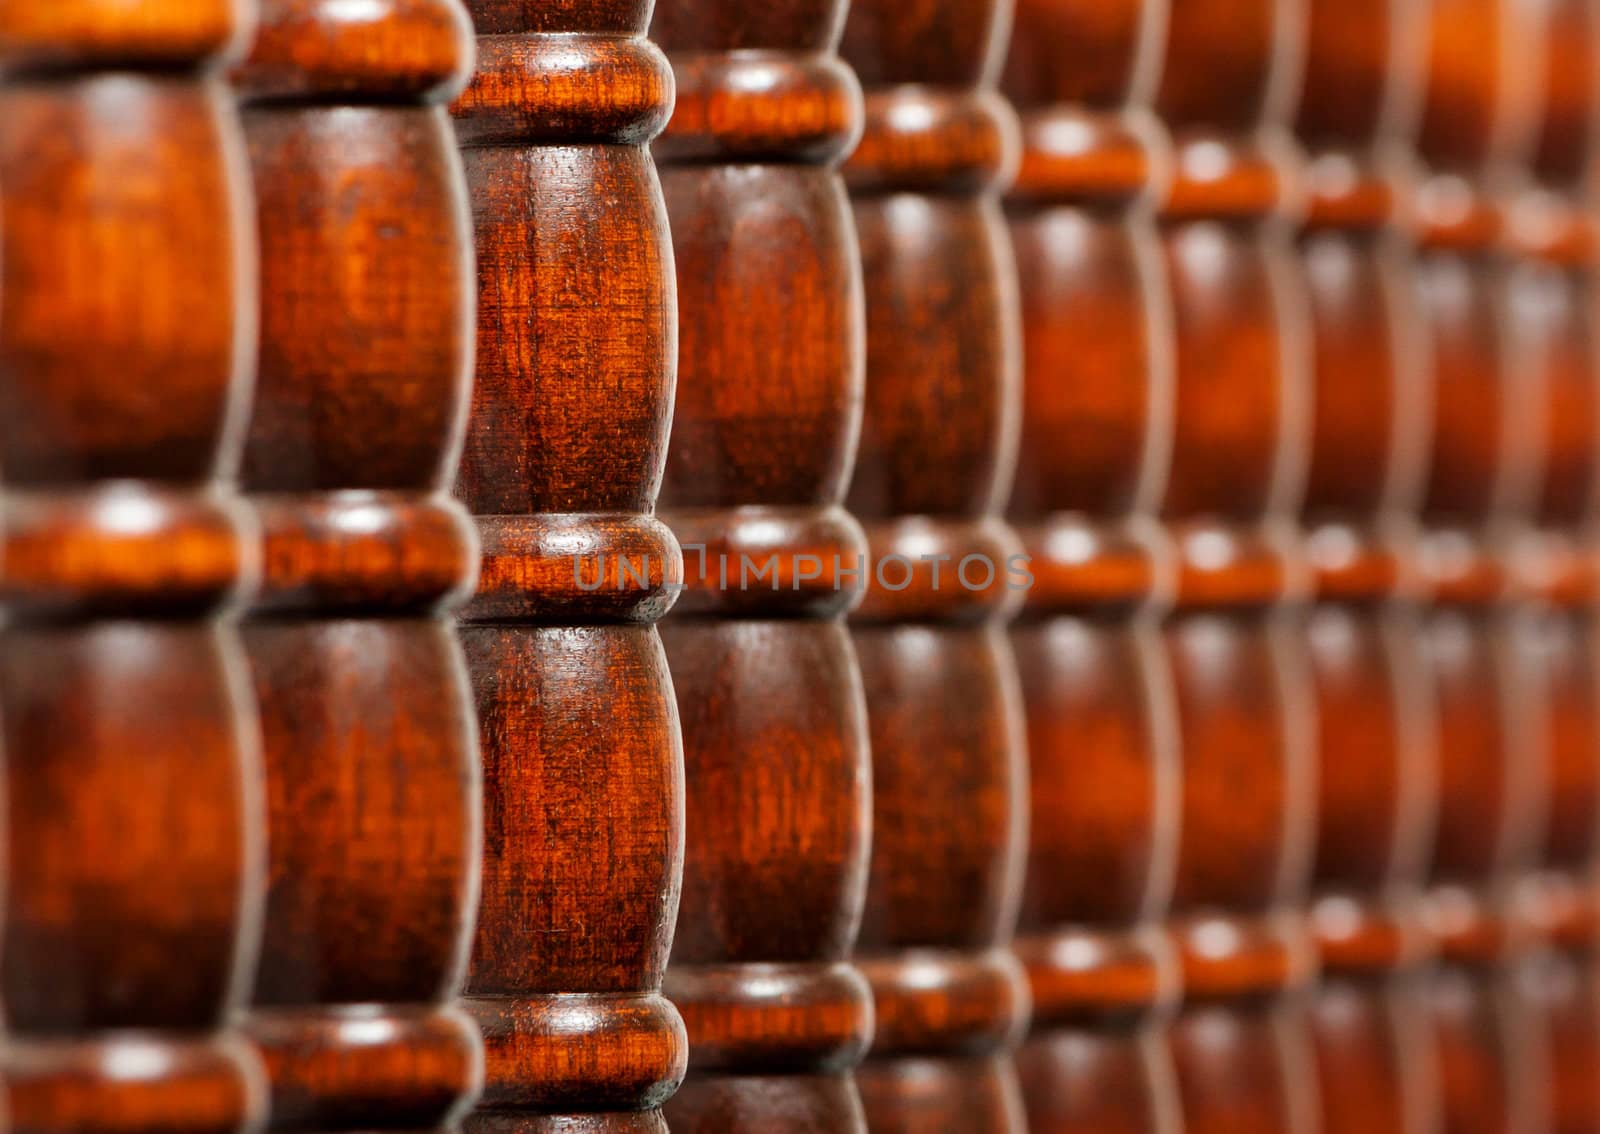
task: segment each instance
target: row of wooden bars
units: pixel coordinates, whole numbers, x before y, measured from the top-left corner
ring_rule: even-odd
[[[1600,0],[0,0],[0,1006],[0,1129],[25,1134],[455,1131],[477,1134],[1600,1134]]]

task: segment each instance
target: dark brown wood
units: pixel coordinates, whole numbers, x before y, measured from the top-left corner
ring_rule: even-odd
[[[260,367],[242,474],[262,524],[264,580],[244,635],[260,707],[269,823],[269,895],[249,1032],[264,1053],[272,1081],[272,1128],[297,1131],[453,1129],[480,1087],[483,1053],[476,1025],[452,1003],[460,989],[477,897],[480,843],[478,750],[463,660],[447,615],[471,592],[477,544],[467,511],[447,496],[461,444],[472,358],[473,273],[465,186],[444,103],[463,85],[471,63],[471,28],[455,0],[356,8],[330,0],[263,0],[253,52],[235,77],[247,101],[245,125],[254,175],[261,249]]]
[[[1171,1134],[1181,1128],[1175,1082],[1161,1031],[1179,993],[1176,953],[1163,928],[1177,856],[1181,787],[1170,681],[1155,619],[1172,556],[1153,523],[1173,428],[1172,327],[1152,206],[1165,139],[1149,112],[1168,10],[1164,0],[1019,0],[1005,87],[1023,116],[1023,156],[1008,208],[1020,271],[1025,344],[1024,416],[1019,474],[1011,512],[1025,543],[1036,580],[1013,635],[1025,694],[1031,777],[1030,855],[1018,947],[1028,967],[1034,1002],[1033,1032],[1018,1057],[1032,1134],[1088,1130]]]
[[[1160,513],[1177,550],[1176,600],[1164,630],[1182,743],[1183,803],[1172,923],[1183,961],[1184,1007],[1170,1033],[1186,1128],[1193,1134],[1314,1130],[1317,1104],[1308,1040],[1284,996],[1306,982],[1311,960],[1304,907],[1314,830],[1313,704],[1301,641],[1283,615],[1298,565],[1296,551],[1276,518],[1294,505],[1309,440],[1305,307],[1282,218],[1295,184],[1281,146],[1283,99],[1273,99],[1274,85],[1294,89],[1306,11],[1302,0],[1190,0],[1172,5],[1156,107],[1174,139],[1173,175],[1161,202],[1162,235],[1175,324],[1176,427]]]
[[[687,1051],[682,1019],[660,992],[677,910],[684,835],[681,744],[671,682],[654,621],[671,603],[668,581],[681,570],[677,543],[653,513],[671,413],[676,338],[672,262],[659,185],[646,143],[663,127],[672,103],[672,78],[664,57],[645,37],[650,0],[471,0],[478,36],[478,75],[455,106],[476,224],[479,314],[477,379],[458,491],[478,518],[483,570],[462,633],[478,707],[485,775],[483,895],[465,1002],[486,1034],[487,1068],[482,1108],[467,1124],[469,1131],[664,1131],[659,1105],[681,1080]]]
[[[1513,560],[1514,584],[1526,607],[1513,631],[1521,679],[1534,689],[1529,699],[1542,712],[1523,757],[1532,765],[1541,831],[1531,848],[1514,902],[1514,918],[1537,951],[1520,965],[1518,991],[1549,1060],[1539,1102],[1548,1134],[1600,1130],[1600,982],[1596,959],[1600,914],[1595,864],[1600,823],[1600,650],[1594,619],[1600,588],[1592,547],[1596,484],[1600,477],[1600,353],[1594,272],[1600,249],[1589,199],[1600,61],[1600,9],[1590,0],[1542,0],[1529,6],[1542,74],[1529,175],[1509,214],[1511,244],[1521,257],[1509,280],[1511,385],[1519,397],[1511,425],[1525,427],[1516,441],[1525,472]]]
[[[873,836],[865,914],[857,951],[875,998],[875,1045],[858,1075],[869,1129],[875,1132],[1017,1132],[1025,1129],[1022,1103],[1010,1054],[1026,1025],[1028,993],[1022,968],[1011,949],[1024,869],[1027,774],[1016,665],[1003,630],[1030,578],[1016,534],[998,518],[1013,477],[1020,409],[1020,327],[1015,263],[996,197],[1014,171],[1016,115],[994,89],[1008,41],[1011,0],[853,0],[841,50],[866,88],[865,134],[846,169],[863,258],[867,343],[866,401],[861,446],[848,504],[866,526],[872,571],[853,632],[866,692],[873,772]]]
[[[1423,921],[1441,960],[1429,996],[1446,1134],[1532,1129],[1543,1062],[1508,994],[1508,966],[1515,944],[1509,935],[1508,885],[1535,832],[1537,798],[1523,741],[1531,736],[1527,692],[1516,687],[1509,653],[1506,549],[1500,528],[1517,474],[1509,457],[1512,411],[1506,332],[1504,214],[1495,190],[1499,173],[1524,147],[1533,68],[1519,61],[1533,46],[1523,33],[1525,6],[1500,0],[1428,0],[1424,50],[1427,66],[1418,153],[1425,168],[1413,209],[1419,244],[1415,294],[1431,360],[1432,445],[1426,471],[1418,575],[1431,601],[1422,642],[1435,685],[1438,742],[1439,806]]]
[[[685,1016],[691,1041],[690,1075],[668,1112],[674,1132],[859,1131],[863,1121],[852,1071],[871,1039],[871,993],[852,960],[867,876],[871,783],[861,677],[842,615],[860,593],[865,542],[861,527],[840,506],[855,455],[862,404],[862,308],[859,254],[847,200],[835,168],[859,135],[862,111],[857,78],[834,55],[845,14],[845,0],[661,0],[653,24],[678,77],[678,108],[657,148],[676,253],[682,329],[681,378],[664,494],[670,522],[684,545],[688,588],[664,630],[684,729],[688,822],[683,907],[666,988]]]
[[[1412,542],[1427,436],[1424,357],[1410,309],[1410,244],[1397,228],[1402,188],[1397,150],[1414,142],[1421,67],[1419,7],[1399,0],[1310,0],[1306,73],[1294,123],[1307,158],[1307,205],[1297,248],[1309,297],[1313,430],[1308,480],[1301,512],[1315,600],[1304,625],[1316,696],[1317,828],[1312,917],[1323,977],[1310,1006],[1325,1134],[1433,1131],[1437,1120],[1437,1094],[1417,968],[1427,957],[1418,913],[1421,875],[1437,802],[1431,696],[1421,658],[1417,610],[1403,572],[1416,551]]]
[[[253,1129],[265,1113],[264,1075],[257,1056],[232,1027],[259,941],[265,831],[254,714],[234,628],[214,617],[252,568],[250,531],[226,483],[238,461],[254,346],[255,256],[243,146],[232,100],[216,73],[247,27],[253,8],[228,0],[132,4],[102,0],[0,6],[0,465],[6,484],[0,553],[7,624],[0,636],[0,718],[5,754],[5,890],[0,988],[7,1024],[3,1069],[9,1130],[31,1134],[155,1131],[207,1134]]]

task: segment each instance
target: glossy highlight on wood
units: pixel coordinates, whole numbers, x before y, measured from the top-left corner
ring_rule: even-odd
[[[682,578],[678,544],[653,513],[666,448],[677,348],[673,261],[659,184],[646,144],[661,128],[672,105],[672,78],[664,57],[644,36],[651,13],[648,0],[475,0],[467,5],[478,32],[477,75],[455,104],[456,129],[463,145],[478,254],[478,364],[458,493],[476,517],[483,549],[478,588],[461,632],[477,706],[484,770],[483,895],[464,1004],[483,1030],[487,1052],[485,1089],[468,1131],[664,1131],[659,1107],[684,1077],[684,1022],[660,992],[677,913],[684,841],[682,746],[672,683],[654,621],[672,604],[668,581]]]
[[[660,0],[651,32],[671,58],[680,98],[673,122],[657,145],[675,249],[682,334],[678,394],[663,500],[668,520],[685,547],[686,590],[663,629],[684,729],[688,827],[682,908],[666,992],[684,1013],[690,1039],[690,1075],[667,1111],[673,1132],[857,1132],[864,1121],[853,1074],[873,1034],[872,993],[852,960],[867,882],[872,783],[861,673],[842,616],[859,598],[866,544],[860,525],[840,506],[853,465],[862,413],[863,326],[861,268],[854,224],[836,166],[856,143],[862,120],[860,87],[834,53],[846,14],[844,0]]]
[[[238,462],[254,352],[255,247],[239,118],[218,73],[251,23],[253,7],[219,0],[178,7],[78,0],[58,6],[0,5],[0,464],[5,482],[0,540],[5,627],[0,632],[0,731],[4,752],[5,885],[0,990],[6,1012],[0,1122],[20,1134],[149,1130],[206,1134],[255,1129],[266,1113],[265,1079],[259,1058],[234,1025],[260,941],[265,829],[255,714],[233,624],[217,615],[250,580],[257,559],[249,523],[228,483]]]
[[[1173,1134],[1181,1128],[1176,1082],[1163,1037],[1181,986],[1177,953],[1163,926],[1177,860],[1181,781],[1171,683],[1156,623],[1175,563],[1153,515],[1165,475],[1173,421],[1173,349],[1170,304],[1153,209],[1166,175],[1166,137],[1150,113],[1168,13],[1161,0],[1019,0],[1005,87],[1022,116],[1023,153],[1007,209],[1020,269],[1025,367],[1020,468],[1011,510],[1037,578],[1011,636],[1018,656],[1026,705],[1031,787],[1030,851],[1018,947],[1028,969],[1034,1000],[1033,1029],[1018,1057],[1031,1134],[1089,1129]]]
[[[873,770],[873,830],[866,907],[856,955],[874,991],[877,1034],[858,1076],[869,1130],[876,1132],[1021,1132],[1025,1116],[1010,1054],[1027,1023],[1028,993],[1022,968],[1010,948],[1021,892],[1026,832],[1026,761],[1020,690],[1003,624],[1019,606],[1026,579],[1017,536],[997,517],[1012,482],[1020,414],[1020,333],[1015,266],[997,199],[1016,166],[1016,116],[994,90],[1009,38],[1010,0],[853,0],[841,50],[866,87],[864,137],[846,168],[863,260],[867,340],[866,397],[862,441],[848,503],[866,527],[873,572],[852,623],[867,699]]]

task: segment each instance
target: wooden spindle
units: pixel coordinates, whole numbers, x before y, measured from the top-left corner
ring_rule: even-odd
[[[691,1041],[690,1076],[668,1112],[674,1132],[859,1131],[863,1121],[852,1071],[871,1039],[871,993],[852,959],[867,878],[871,776],[861,678],[842,616],[860,595],[866,550],[862,528],[840,506],[854,459],[862,405],[862,296],[858,243],[836,165],[857,140],[862,112],[857,78],[834,54],[845,16],[845,0],[661,0],[653,29],[672,60],[678,84],[678,110],[658,149],[675,247],[682,328],[681,380],[664,493],[670,522],[684,546],[688,587],[664,632],[683,722],[688,805],[688,841],[682,910],[667,991],[685,1015]]]
[[[1421,877],[1436,804],[1431,698],[1421,661],[1415,605],[1402,575],[1410,557],[1427,429],[1424,361],[1411,318],[1409,246],[1395,224],[1402,198],[1395,148],[1412,142],[1422,61],[1414,49],[1418,8],[1401,0],[1311,0],[1306,72],[1295,125],[1307,157],[1307,208],[1297,252],[1310,300],[1314,429],[1302,516],[1315,599],[1304,628],[1317,702],[1317,829],[1312,918],[1323,976],[1311,1006],[1325,1134],[1433,1131],[1438,1101],[1415,973],[1426,956],[1418,913]]]
[[[659,992],[676,919],[683,846],[682,752],[671,682],[654,621],[667,609],[681,564],[675,539],[653,515],[671,413],[676,337],[672,259],[659,185],[646,143],[663,127],[672,103],[672,77],[662,54],[645,38],[650,0],[469,0],[479,35],[477,77],[456,105],[477,236],[479,324],[477,377],[458,492],[476,515],[483,544],[482,572],[462,633],[477,704],[484,764],[484,889],[465,1002],[485,1032],[487,1063],[484,1099],[468,1130],[663,1131],[659,1105],[682,1079],[686,1050],[682,1019]]]
[[[7,1130],[40,1134],[157,1130],[188,1134],[253,1130],[266,1111],[259,1057],[232,1027],[258,947],[265,835],[256,724],[235,630],[215,617],[252,569],[255,547],[228,483],[238,461],[254,346],[255,260],[247,171],[235,108],[217,72],[246,36],[255,8],[235,0],[130,5],[116,0],[0,3],[0,469],[6,482],[0,551],[7,624],[0,636],[0,724],[5,760],[5,888],[0,983],[8,1030],[3,1053]]]
[[[1600,826],[1600,673],[1594,617],[1600,586],[1594,559],[1593,528],[1600,463],[1600,356],[1594,271],[1600,250],[1589,194],[1596,122],[1596,68],[1600,66],[1600,11],[1591,0],[1536,0],[1528,10],[1539,18],[1537,57],[1542,65],[1530,174],[1510,213],[1512,243],[1521,258],[1509,280],[1511,387],[1529,414],[1523,444],[1532,479],[1525,483],[1514,553],[1515,587],[1526,606],[1514,630],[1522,680],[1533,685],[1543,720],[1517,754],[1534,765],[1542,834],[1532,848],[1512,911],[1538,952],[1521,967],[1519,990],[1550,1060],[1541,1100],[1547,1134],[1600,1130],[1600,973],[1595,968],[1600,920],[1595,863]]]
[[[1093,1130],[1170,1134],[1180,1128],[1175,1085],[1161,1030],[1179,991],[1176,954],[1163,928],[1176,860],[1181,787],[1169,676],[1155,619],[1170,555],[1152,521],[1171,439],[1173,386],[1170,310],[1152,208],[1164,164],[1164,137],[1149,111],[1167,12],[1166,0],[1019,0],[1005,85],[1023,122],[1023,162],[1007,208],[1020,271],[1025,345],[1024,415],[1018,480],[1011,509],[1036,578],[1013,636],[1025,696],[1031,784],[1030,850],[1018,948],[1027,966],[1034,1000],[1033,1032],[1017,1057],[1032,1134]]]
[[[1294,498],[1308,441],[1304,313],[1282,217],[1294,182],[1283,149],[1274,83],[1291,89],[1304,13],[1300,0],[1190,0],[1171,7],[1157,109],[1174,138],[1174,174],[1161,203],[1162,234],[1175,326],[1176,426],[1161,511],[1178,557],[1175,608],[1164,629],[1182,744],[1183,802],[1172,924],[1183,962],[1184,1007],[1170,1034],[1186,1125],[1191,1134],[1300,1131],[1315,1126],[1315,1093],[1305,1036],[1286,1009],[1284,995],[1306,981],[1310,960],[1303,905],[1314,827],[1309,695],[1303,655],[1281,614],[1299,565],[1273,520]]]
[[[1015,663],[1003,630],[1030,578],[1016,535],[997,517],[1013,479],[1020,405],[1020,329],[1015,265],[997,197],[1014,170],[1016,115],[994,89],[1008,40],[1011,0],[853,0],[841,50],[866,88],[866,131],[846,170],[862,252],[866,303],[867,373],[862,443],[848,505],[866,526],[872,570],[853,633],[866,690],[873,765],[873,834],[866,909],[857,953],[874,992],[876,1033],[871,1056],[858,1074],[869,1130],[1022,1132],[1024,1116],[1010,1053],[1026,1024],[1028,997],[1023,971],[1011,949],[1025,862],[1025,740]]]
[[[1506,641],[1506,560],[1498,523],[1508,495],[1512,410],[1505,325],[1503,210],[1496,194],[1496,172],[1522,144],[1526,77],[1535,69],[1509,0],[1428,0],[1425,51],[1427,66],[1418,150],[1422,168],[1413,212],[1419,250],[1414,293],[1432,364],[1426,393],[1432,406],[1432,440],[1426,472],[1417,572],[1430,601],[1422,640],[1434,687],[1438,745],[1439,804],[1423,919],[1441,962],[1428,991],[1446,1132],[1530,1130],[1541,1061],[1507,1002],[1505,965],[1511,953],[1506,890],[1510,873],[1527,849],[1536,816],[1531,761],[1526,758],[1530,714],[1513,681]]]
[[[453,1005],[462,980],[479,883],[479,754],[463,659],[447,614],[470,593],[478,548],[469,515],[448,494],[461,444],[472,360],[473,271],[464,179],[444,103],[465,81],[472,55],[471,26],[454,0],[355,10],[334,0],[263,0],[255,48],[236,78],[247,98],[245,126],[255,178],[261,249],[261,353],[242,478],[262,521],[265,578],[244,635],[261,712],[269,823],[269,901],[249,1028],[271,1072],[273,1129],[452,1130],[480,1086],[483,1050],[476,1025]]]

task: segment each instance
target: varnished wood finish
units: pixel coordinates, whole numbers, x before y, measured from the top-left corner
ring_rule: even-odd
[[[1600,1107],[1600,0],[0,0],[0,1132],[110,1134],[667,1134],[1597,1134]]]
[[[213,618],[252,570],[253,542],[226,482],[237,465],[254,348],[255,256],[243,146],[233,102],[216,73],[247,29],[253,9],[230,0],[132,6],[111,0],[78,0],[57,4],[0,3],[0,465],[6,484],[0,553],[7,624],[0,636],[0,717],[3,721],[6,879],[0,986],[6,1017],[3,1124],[20,1134],[150,1131],[205,1134],[252,1129],[265,1113],[264,1075],[256,1054],[231,1026],[259,944],[264,836],[255,718],[234,628]]]
[[[861,677],[841,616],[859,595],[865,540],[859,524],[840,507],[854,459],[861,416],[863,341],[859,252],[837,165],[857,139],[862,115],[858,80],[834,55],[845,16],[845,0],[661,0],[652,30],[672,59],[680,97],[673,123],[657,146],[677,259],[682,336],[678,398],[664,497],[670,523],[684,544],[688,587],[664,632],[683,720],[688,807],[684,897],[666,988],[687,1021],[691,1045],[689,1078],[668,1111],[674,1133],[860,1131],[863,1121],[852,1071],[871,1039],[871,993],[852,959],[867,878],[871,783]]]
[[[1513,949],[1508,922],[1508,876],[1526,853],[1536,817],[1529,751],[1529,690],[1514,685],[1507,640],[1506,557],[1500,526],[1514,489],[1504,269],[1504,221],[1498,175],[1524,144],[1529,66],[1522,6],[1507,0],[1428,0],[1425,44],[1427,67],[1418,152],[1424,167],[1413,210],[1419,250],[1414,293],[1431,360],[1432,444],[1425,477],[1418,573],[1431,601],[1422,642],[1435,685],[1440,803],[1428,874],[1424,923],[1441,958],[1429,995],[1446,1134],[1531,1130],[1542,1075],[1539,1051],[1509,1000],[1506,965]]]
[[[261,249],[261,356],[242,479],[261,518],[265,575],[245,637],[261,714],[269,823],[269,899],[250,1028],[272,1075],[272,1129],[450,1130],[475,1097],[483,1069],[479,1030],[453,1003],[460,988],[476,905],[480,847],[478,747],[463,661],[447,613],[468,595],[476,565],[476,537],[464,508],[447,496],[460,448],[472,358],[473,275],[465,186],[444,103],[464,82],[473,56],[470,24],[453,0],[358,10],[331,0],[264,0],[254,50],[235,78],[247,101],[245,124],[255,181]],[[374,57],[371,46],[401,43],[407,54]]]
[[[1596,122],[1596,68],[1600,66],[1600,9],[1590,0],[1529,0],[1541,71],[1528,176],[1510,212],[1511,245],[1520,258],[1509,281],[1511,383],[1527,427],[1519,439],[1527,472],[1513,563],[1515,588],[1526,606],[1516,629],[1517,661],[1541,714],[1522,756],[1533,766],[1541,832],[1531,847],[1513,913],[1536,952],[1520,966],[1518,993],[1549,1059],[1538,1102],[1548,1134],[1600,1130],[1600,990],[1595,949],[1600,928],[1595,860],[1600,822],[1600,651],[1593,618],[1600,593],[1593,540],[1596,484],[1600,479],[1600,344],[1594,274],[1599,247],[1589,192]]]
[[[666,448],[677,346],[672,257],[657,176],[646,143],[663,127],[672,104],[672,78],[663,55],[645,39],[650,0],[471,0],[478,36],[478,76],[455,105],[476,226],[479,312],[478,365],[459,493],[476,515],[483,544],[482,575],[462,633],[477,702],[485,775],[483,895],[465,1002],[485,1032],[486,1090],[470,1131],[663,1131],[659,1105],[681,1081],[686,1055],[683,1021],[659,993],[677,911],[683,848],[682,752],[672,686],[654,621],[671,603],[668,581],[681,570],[677,542],[652,513]]]
[[[1281,89],[1294,89],[1306,14],[1302,0],[1192,0],[1172,6],[1156,108],[1173,137],[1173,175],[1161,202],[1162,234],[1175,328],[1176,423],[1161,512],[1178,557],[1175,608],[1164,629],[1182,743],[1183,801],[1172,923],[1183,961],[1184,1007],[1170,1033],[1186,1128],[1193,1134],[1313,1130],[1317,1103],[1307,1038],[1283,996],[1306,981],[1311,961],[1304,906],[1314,830],[1311,715],[1314,710],[1301,643],[1281,615],[1298,567],[1295,547],[1273,520],[1294,503],[1309,441],[1305,309],[1282,218],[1295,184],[1283,151]]]
[[[1028,994],[1023,970],[1010,949],[1025,866],[1026,769],[1018,677],[1002,623],[1016,610],[1028,578],[1016,535],[998,517],[1013,477],[1020,407],[1020,327],[1015,266],[996,195],[1013,173],[1017,142],[1016,114],[993,90],[1009,39],[1011,0],[853,0],[841,49],[866,89],[866,131],[846,170],[862,252],[866,305],[867,379],[861,448],[848,503],[866,527],[873,570],[853,631],[866,691],[873,772],[873,833],[866,908],[857,952],[875,995],[876,1036],[858,1078],[870,1131],[1022,1134],[1024,1117],[1010,1053],[1026,1025]]]
[[[1034,1001],[1033,1030],[1018,1059],[1032,1134],[1087,1130],[1173,1134],[1180,1128],[1175,1083],[1161,1032],[1179,989],[1177,956],[1163,926],[1176,860],[1181,785],[1169,678],[1154,617],[1171,557],[1152,520],[1171,440],[1173,384],[1170,309],[1152,207],[1163,164],[1165,139],[1149,112],[1167,15],[1165,0],[1019,0],[1005,85],[1023,118],[1023,156],[1008,208],[1020,272],[1025,344],[1024,413],[1019,473],[1012,510],[1037,579],[1013,634],[1026,702],[1031,788],[1030,852],[1018,947],[1028,968]]]
[[[1437,1121],[1437,1091],[1416,973],[1426,955],[1418,915],[1421,875],[1437,802],[1430,691],[1421,661],[1417,614],[1401,570],[1414,554],[1412,518],[1419,504],[1421,459],[1427,442],[1424,359],[1411,316],[1409,245],[1396,226],[1402,202],[1397,149],[1412,144],[1422,67],[1417,6],[1403,0],[1311,0],[1306,74],[1294,123],[1307,157],[1307,207],[1297,248],[1309,298],[1313,431],[1302,517],[1315,600],[1304,626],[1316,697],[1317,834],[1312,918],[1323,978],[1310,1006],[1325,1134],[1431,1133]]]

